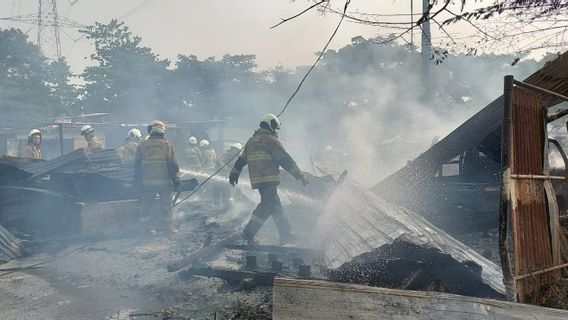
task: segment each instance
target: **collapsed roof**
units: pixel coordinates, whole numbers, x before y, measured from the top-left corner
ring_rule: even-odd
[[[397,203],[401,204],[407,202],[406,196],[409,191],[419,189],[422,184],[436,175],[436,171],[444,164],[459,154],[471,149],[476,148],[486,154],[488,158],[498,163],[500,162],[501,125],[503,116],[503,96],[500,96],[457,128],[447,136],[415,159],[406,166],[381,181],[371,189]],[[554,59],[523,81],[523,82],[543,88],[564,95],[568,95],[568,51]],[[548,95],[543,98],[543,106],[549,108],[561,102],[557,97]]]

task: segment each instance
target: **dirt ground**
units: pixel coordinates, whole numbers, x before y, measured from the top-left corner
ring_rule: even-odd
[[[202,277],[194,277],[186,281],[180,280],[175,272],[170,274],[166,269],[167,264],[183,257],[234,230],[247,217],[246,209],[241,216],[226,219],[222,217],[204,219],[198,214],[194,214],[183,223],[178,234],[170,235],[144,231],[139,234],[104,240],[74,241],[70,243],[58,243],[46,242],[42,248],[35,248],[36,253],[18,260],[14,269],[0,271],[0,308],[3,320],[16,320],[143,319],[268,319],[270,314],[271,287],[258,287],[246,290],[239,284],[229,285],[222,280]],[[241,262],[240,255],[222,255],[209,259],[224,262],[227,267],[238,267]],[[270,233],[272,227],[269,223],[264,233]]]

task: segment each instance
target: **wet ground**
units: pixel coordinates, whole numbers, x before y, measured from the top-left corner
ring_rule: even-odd
[[[250,212],[254,207],[257,195],[253,192],[247,199],[238,199],[240,204],[227,211],[216,209],[209,203],[194,201],[178,208],[177,218],[180,223],[178,234],[168,235],[162,232],[151,232],[146,225],[134,226],[133,230],[104,239],[75,239],[66,243],[58,241],[36,242],[33,247],[37,253],[20,260],[17,269],[0,271],[0,320],[39,319],[198,319],[269,319],[272,287],[257,287],[247,290],[240,284],[227,284],[224,280],[201,277],[193,277],[185,281],[180,280],[176,273],[167,272],[166,266],[240,229],[250,216]],[[324,198],[320,196],[312,198],[293,192],[282,192],[281,197],[287,214],[300,242],[308,240],[320,210],[315,199]],[[240,254],[223,252],[207,258],[207,262],[218,266],[239,268],[245,258]],[[262,244],[277,244],[277,233],[273,223],[270,218],[258,234]],[[476,250],[482,251],[489,247],[480,234],[471,237],[478,242]],[[488,233],[486,238],[493,239],[494,233]]]
[[[166,268],[167,262],[181,257],[177,252],[178,243],[175,239],[157,236],[151,238],[121,239],[74,245],[52,256],[30,256],[19,261],[24,264],[28,261],[33,264],[46,260],[54,260],[35,267],[19,271],[7,271],[0,275],[0,308],[3,320],[14,319],[145,319],[213,319],[217,312],[218,318],[238,304],[260,302],[270,292],[270,288],[257,288],[246,292],[237,285],[230,287],[221,280],[196,277],[184,282],[179,280],[176,273],[167,273]]]
[[[36,253],[4,266],[0,274],[0,311],[2,320],[26,320],[126,319],[228,319],[270,300],[271,288],[261,287],[245,290],[239,284],[229,285],[222,280],[196,277],[181,282],[176,273],[168,273],[166,264],[181,258],[231,232],[248,217],[244,213],[217,214],[209,208],[202,207],[191,215],[179,217],[182,222],[176,235],[149,231],[147,228],[135,235],[125,235],[117,238],[83,241],[75,239],[72,243],[55,243],[47,241],[42,248],[33,248]],[[232,257],[231,263],[238,267],[239,257]],[[209,257],[216,261],[224,261],[223,257]]]

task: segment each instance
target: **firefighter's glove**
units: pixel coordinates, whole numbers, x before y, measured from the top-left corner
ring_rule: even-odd
[[[177,177],[173,180],[174,190],[175,190],[181,185],[181,181],[179,177]]]
[[[305,186],[308,184],[309,184],[309,182],[306,177],[305,175],[301,174],[300,179],[304,187]]]
[[[230,173],[229,178],[229,182],[233,187],[238,184],[238,180],[239,176],[238,172],[237,172],[234,170],[233,169]]]

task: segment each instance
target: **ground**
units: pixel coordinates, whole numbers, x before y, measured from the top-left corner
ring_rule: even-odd
[[[257,287],[245,290],[239,283],[230,285],[219,279],[194,277],[186,281],[180,280],[175,272],[171,273],[166,270],[166,265],[202,247],[233,230],[238,219],[218,221],[203,219],[198,214],[190,216],[179,228],[179,234],[173,235],[148,232],[110,239],[76,240],[70,243],[46,242],[38,252],[19,260],[16,269],[0,271],[0,308],[3,320],[68,319],[240,319],[250,318],[265,319],[270,315],[271,287]],[[235,254],[216,257],[216,264],[223,260],[226,265],[237,267],[241,262],[241,257]]]

